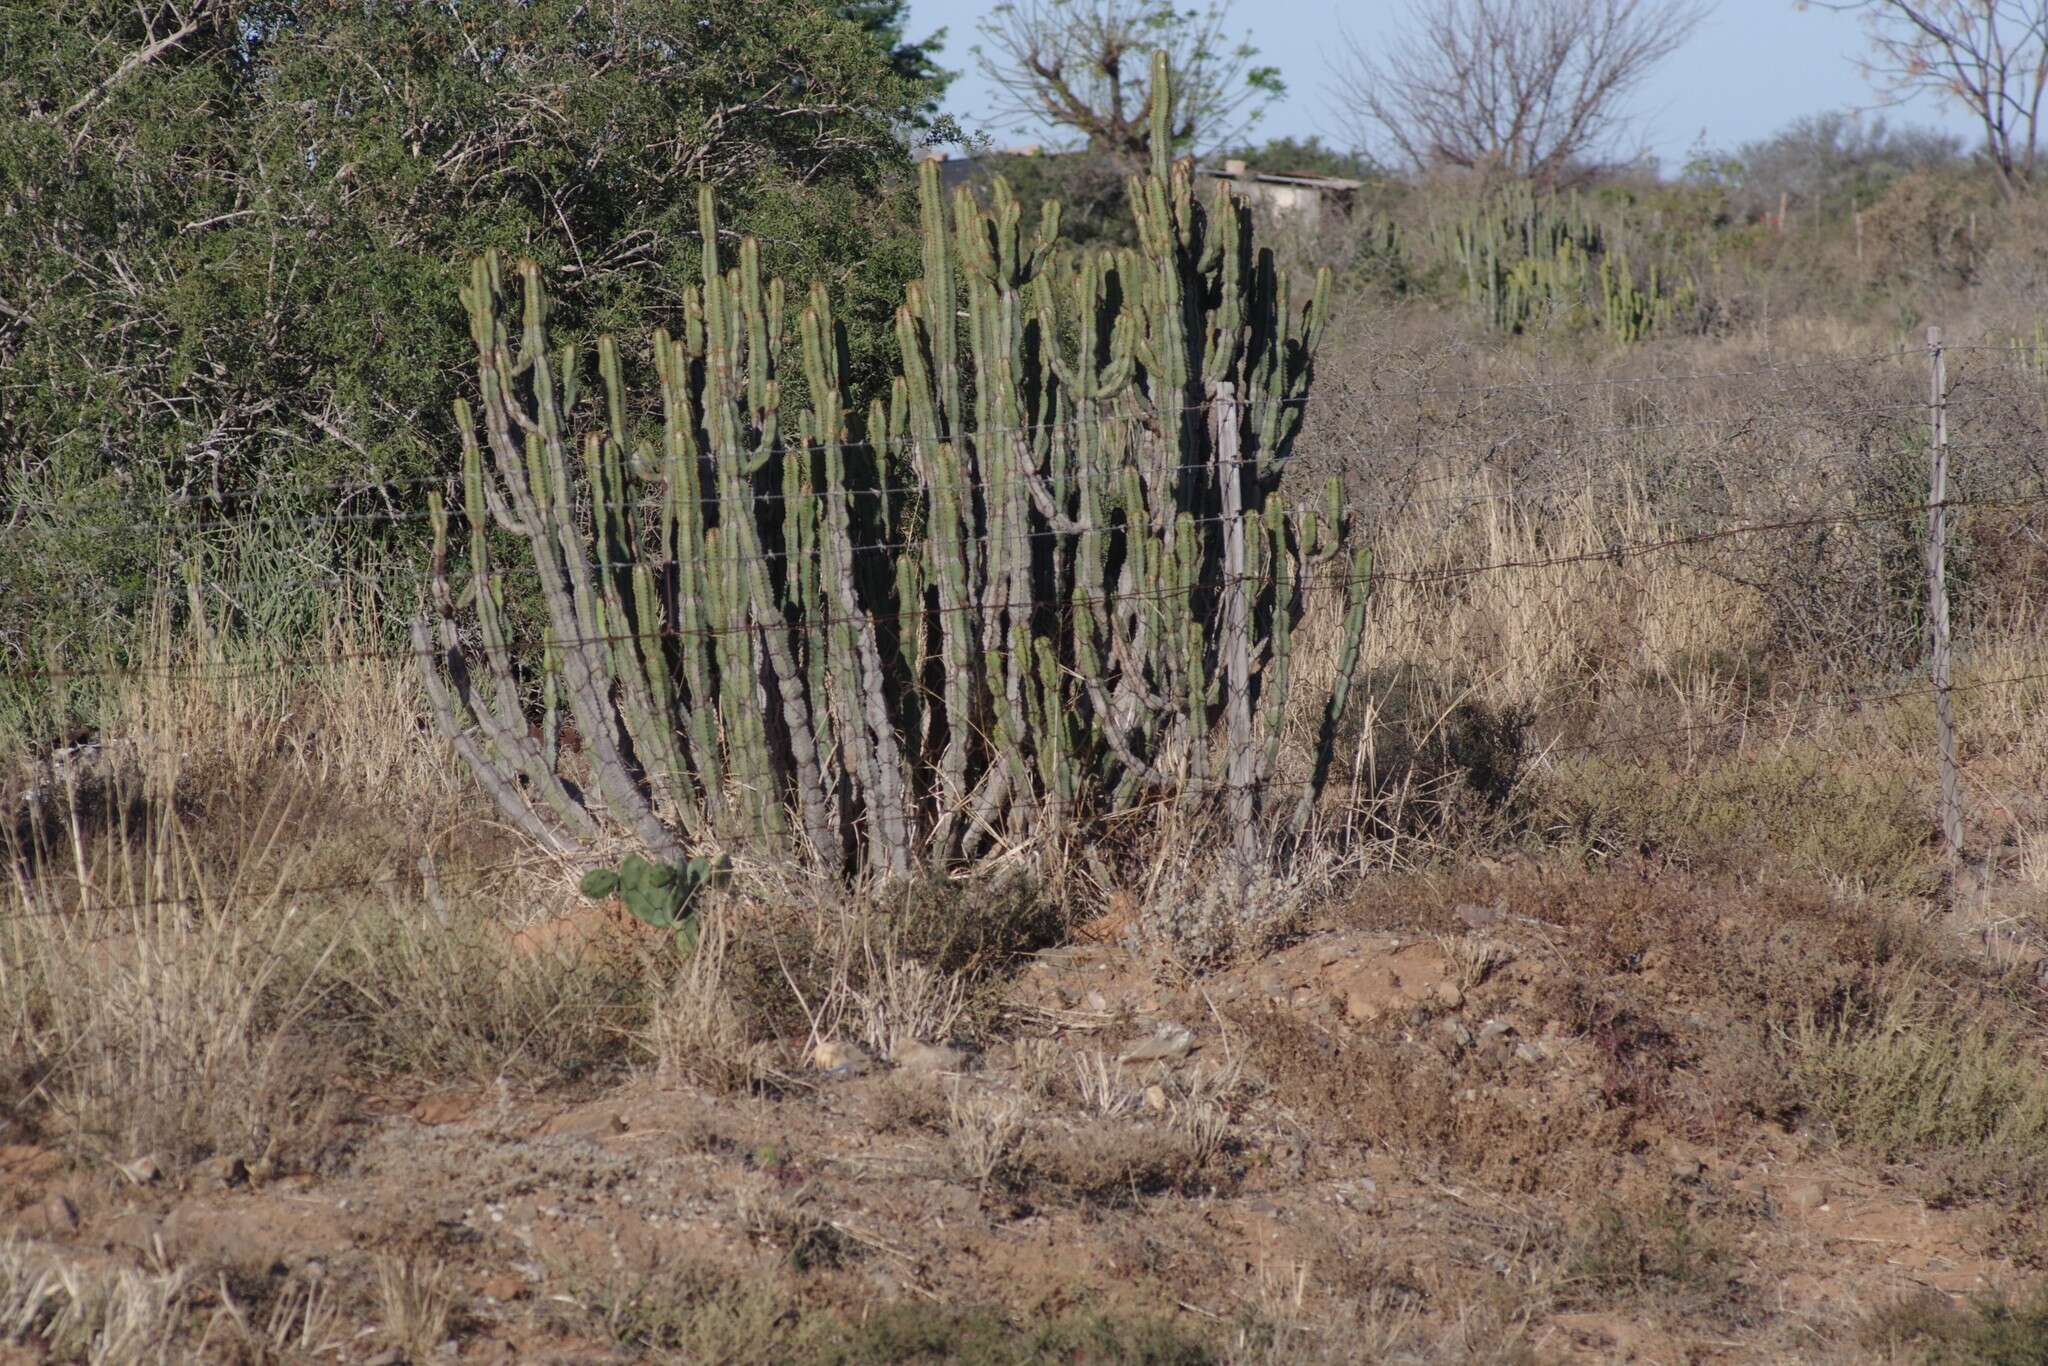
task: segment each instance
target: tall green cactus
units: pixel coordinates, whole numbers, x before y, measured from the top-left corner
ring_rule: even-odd
[[[1115,252],[1062,247],[1056,202],[1032,216],[999,181],[986,205],[964,188],[947,204],[930,163],[919,172],[924,271],[896,315],[901,372],[865,409],[845,396],[843,341],[824,288],[812,287],[791,326],[783,283],[762,280],[758,247],[749,239],[727,265],[708,191],[702,195],[703,277],[685,296],[681,332],[652,338],[663,416],[660,442],[634,443],[623,362],[608,338],[596,348],[602,394],[578,403],[583,357],[546,346],[547,301],[536,267],[523,263],[517,337],[498,260],[479,261],[463,297],[478,350],[483,426],[460,404],[470,585],[459,595],[449,581],[451,511],[435,498],[434,607],[412,631],[435,715],[501,808],[532,836],[570,853],[619,828],[671,864],[686,846],[800,853],[836,871],[903,872],[920,863],[962,860],[1158,800],[1222,804],[1247,854],[1263,836],[1293,685],[1294,629],[1318,578],[1345,585],[1341,657],[1313,779],[1288,797],[1297,830],[1309,812],[1358,657],[1370,568],[1335,483],[1316,504],[1287,506],[1280,478],[1303,413],[1331,288],[1326,270],[1298,315],[1271,252],[1254,248],[1251,213],[1221,182],[1207,205],[1157,127],[1152,168],[1128,187],[1139,246]],[[547,623],[541,648],[524,658],[507,622],[490,525],[527,542]],[[917,482],[907,497],[869,485],[891,462],[847,459],[861,449],[900,451]],[[785,397],[782,376],[794,331],[804,405]],[[563,755],[564,714],[582,745]]]

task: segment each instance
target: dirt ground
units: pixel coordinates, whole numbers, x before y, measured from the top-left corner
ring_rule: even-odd
[[[1838,998],[1900,963],[1943,963],[1956,999],[2040,981],[2037,962],[1990,962],[1966,927],[1805,894],[1659,884],[1636,871],[1405,879],[1374,887],[1228,968],[1203,974],[1171,961],[1114,914],[1019,962],[976,1043],[900,1041],[886,1060],[843,1040],[786,1039],[756,1084],[720,1091],[641,1069],[535,1093],[498,1083],[407,1094],[330,1078],[335,1137],[314,1171],[227,1152],[186,1171],[87,1159],[60,1146],[0,1145],[0,1227],[13,1257],[167,1286],[183,1317],[180,1350],[198,1359],[396,1361],[1372,1360],[1691,1361],[2041,1358],[1971,1354],[1963,1317],[2026,1298],[2041,1254],[2024,1174],[1944,1154],[1906,1162],[1838,1134],[1816,1104],[1781,1104],[1805,999]],[[564,935],[525,945],[533,952],[588,951],[589,941]],[[10,1359],[40,1359],[32,1337]]]

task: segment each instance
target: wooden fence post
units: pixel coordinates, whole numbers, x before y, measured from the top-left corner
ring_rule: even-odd
[[[1220,489],[1224,547],[1224,578],[1219,640],[1226,685],[1226,723],[1229,751],[1226,776],[1229,795],[1228,810],[1238,854],[1248,862],[1256,847],[1253,726],[1250,696],[1250,611],[1246,573],[1248,558],[1246,511],[1244,505],[1239,400],[1232,381],[1213,381],[1208,388],[1211,427]]]
[[[1963,843],[1961,800],[1951,689],[1951,652],[1949,606],[1945,574],[1948,437],[1946,417],[1947,376],[1941,328],[1930,327],[1926,336],[1931,365],[1930,408],[1930,471],[1927,516],[1927,607],[1931,638],[1932,679],[1935,707],[1940,790],[1939,815],[1944,857],[1952,864],[1960,860]]]

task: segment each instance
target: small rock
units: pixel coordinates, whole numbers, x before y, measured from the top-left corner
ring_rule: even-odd
[[[890,1060],[894,1066],[908,1072],[923,1074],[958,1072],[966,1069],[970,1061],[969,1056],[964,1050],[944,1045],[913,1041],[897,1048]]]
[[[872,1068],[872,1058],[857,1045],[836,1040],[827,1040],[820,1043],[813,1052],[811,1060],[814,1067],[835,1076],[846,1077],[863,1075]]]
[[[1153,1035],[1139,1041],[1119,1056],[1119,1062],[1176,1061],[1186,1057],[1193,1048],[1193,1035],[1186,1027],[1169,1022],[1160,1026]]]
[[[79,1217],[75,1205],[68,1197],[61,1193],[51,1193],[40,1206],[40,1216],[44,1232],[49,1236],[59,1236],[73,1232],[79,1227]]]
[[[1086,995],[1084,1002],[1088,1010],[1099,1013],[1107,1013],[1109,1009],[1108,1001],[1100,989],[1091,989]]]
[[[1169,1105],[1168,1097],[1161,1086],[1154,1084],[1146,1088],[1142,1095],[1143,1102],[1147,1108],[1156,1113],[1165,1113]]]
[[[1479,1043],[1484,1046],[1498,1039],[1504,1039],[1514,1033],[1514,1026],[1496,1017],[1488,1020],[1482,1024],[1478,1032]]]
[[[1437,984],[1433,994],[1438,1005],[1455,1010],[1464,1004],[1464,993],[1456,984],[1449,981],[1444,981]]]
[[[1474,1035],[1457,1019],[1446,1019],[1442,1025],[1442,1031],[1458,1048],[1470,1048],[1474,1042]]]
[[[121,1249],[149,1254],[159,1241],[162,1227],[159,1221],[145,1212],[137,1210],[117,1215],[106,1221],[96,1221],[93,1234],[94,1242],[110,1251]]]
[[[14,1179],[29,1180],[54,1174],[63,1168],[65,1160],[63,1155],[55,1150],[28,1144],[0,1144],[0,1173]]]
[[[1505,917],[1505,898],[1489,906],[1472,903],[1461,903],[1454,907],[1454,913],[1468,929],[1477,930],[1497,924]]]
[[[410,1113],[414,1121],[427,1126],[438,1126],[457,1122],[467,1119],[480,1108],[484,1100],[483,1092],[473,1088],[460,1091],[445,1092],[427,1096],[414,1105]]]
[[[544,1137],[574,1137],[598,1139],[624,1131],[624,1122],[615,1110],[607,1108],[569,1109],[553,1116],[541,1124],[537,1132]]]
[[[1345,1010],[1347,1018],[1353,1022],[1362,1024],[1376,1022],[1383,1014],[1380,1002],[1368,993],[1354,990],[1346,995]]]
[[[1528,1064],[1540,1063],[1546,1059],[1546,1055],[1540,1047],[1524,1042],[1516,1046],[1514,1055],[1518,1061]]]
[[[483,1282],[479,1289],[480,1294],[501,1304],[506,1304],[523,1297],[529,1293],[529,1286],[523,1277],[508,1273],[493,1277]]]
[[[125,1164],[115,1164],[117,1170],[133,1184],[144,1185],[153,1183],[160,1179],[162,1172],[160,1164],[153,1154],[147,1154]]]
[[[1794,1186],[1787,1190],[1785,1197],[1787,1206],[1799,1213],[1807,1215],[1826,1210],[1829,1202],[1829,1193],[1826,1187],[1818,1182],[1806,1182]]]

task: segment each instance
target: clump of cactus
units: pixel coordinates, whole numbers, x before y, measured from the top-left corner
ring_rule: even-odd
[[[1542,194],[1520,182],[1498,189],[1462,215],[1434,220],[1421,245],[1454,270],[1464,295],[1494,329],[1510,334],[1557,322],[1591,326],[1624,345],[1636,342],[1682,315],[1695,302],[1692,287],[1666,288],[1653,264],[1641,282],[1579,194]]]
[[[1138,246],[1078,252],[1060,243],[1058,203],[1041,206],[1034,227],[1001,181],[986,204],[964,187],[947,204],[930,163],[920,170],[924,271],[897,312],[898,374],[864,405],[846,393],[844,342],[822,285],[794,303],[748,240],[727,257],[708,190],[701,194],[703,279],[685,293],[680,328],[651,339],[662,417],[659,436],[637,437],[624,360],[609,338],[596,345],[597,393],[582,392],[586,356],[551,345],[539,268],[480,260],[463,295],[477,349],[482,422],[461,403],[468,585],[452,582],[455,513],[434,498],[433,610],[412,632],[439,724],[509,818],[538,841],[571,853],[606,831],[623,830],[668,865],[696,847],[803,856],[836,871],[892,874],[979,857],[1159,802],[1221,807],[1245,852],[1308,821],[1361,652],[1370,563],[1338,484],[1295,504],[1281,490],[1329,305],[1327,270],[1302,308],[1225,183],[1205,205],[1158,125],[1150,173],[1130,183]],[[1319,581],[1341,601],[1339,655],[1310,775],[1275,792],[1293,684],[1294,631]],[[516,646],[491,526],[524,542],[546,625],[537,649]],[[907,490],[885,484],[892,466],[915,475]]]
[[[578,888],[588,899],[603,900],[616,897],[634,917],[655,928],[671,932],[678,948],[685,953],[693,951],[697,940],[698,914],[697,897],[723,870],[723,865],[707,857],[694,858],[680,866],[651,862],[637,855],[627,855],[617,870],[602,868],[587,871]]]

